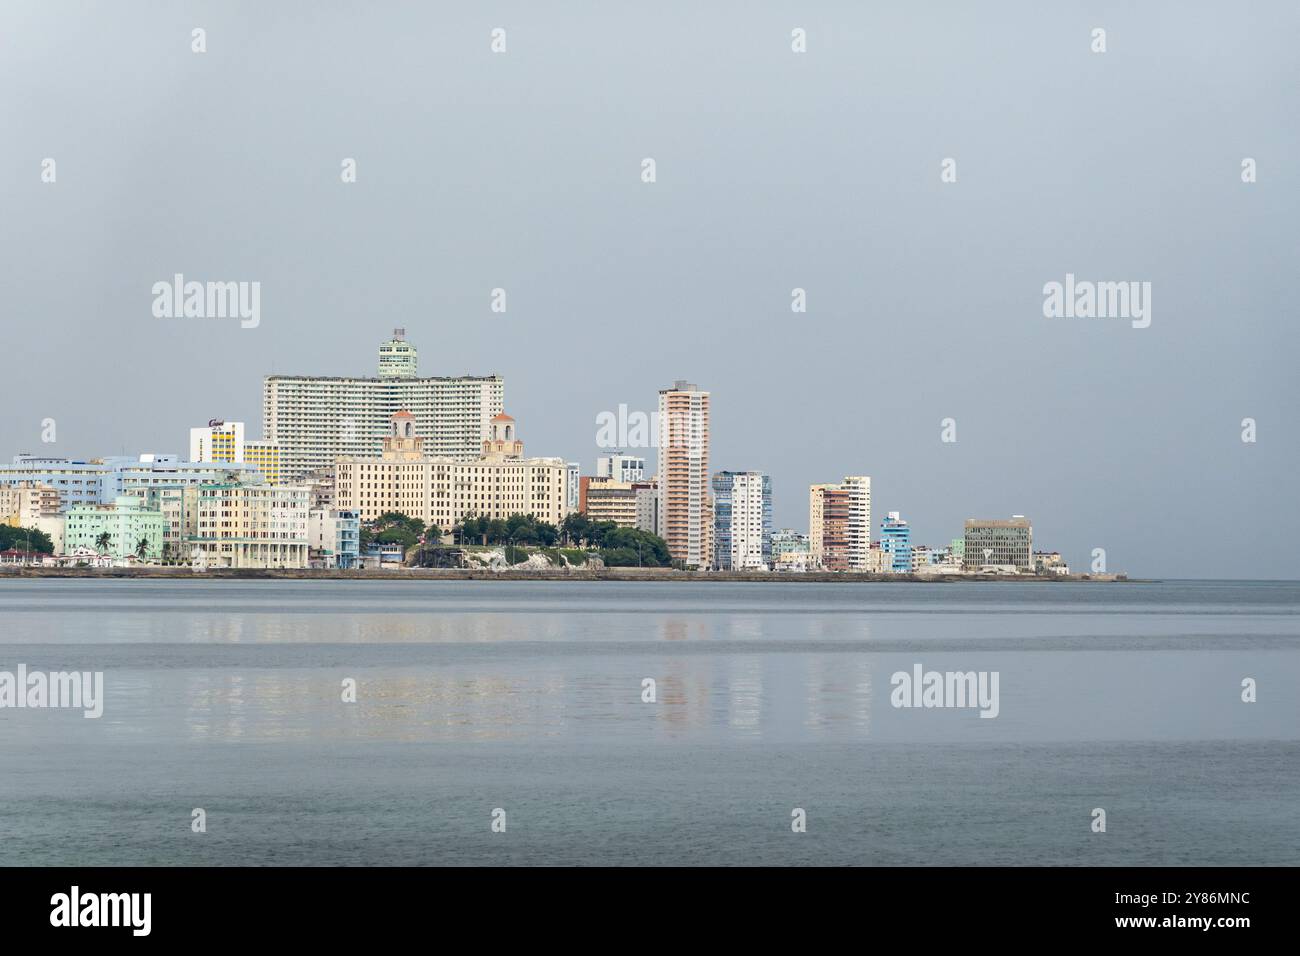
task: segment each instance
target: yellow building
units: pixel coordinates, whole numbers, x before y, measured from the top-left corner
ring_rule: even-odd
[[[379,458],[343,457],[336,461],[335,507],[358,512],[362,521],[371,521],[388,512],[398,512],[448,530],[470,515],[504,519],[513,514],[532,514],[539,520],[558,525],[567,513],[567,468],[563,458],[524,458],[514,419],[503,413],[492,418],[480,458],[468,462],[446,457],[427,457],[423,450],[423,439],[415,434],[415,417],[401,410],[391,417],[390,429]]]
[[[264,440],[245,440],[245,423],[213,419],[205,426],[190,429],[190,462],[245,464],[255,467],[262,473],[265,483],[277,486],[281,481],[281,449],[277,443]]]
[[[245,443],[244,450],[244,462],[257,468],[262,474],[266,483],[272,485],[278,485],[281,481],[281,451],[277,443],[262,441],[250,441]]]

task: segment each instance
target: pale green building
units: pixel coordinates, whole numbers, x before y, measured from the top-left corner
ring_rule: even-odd
[[[147,508],[139,496],[118,496],[111,505],[97,504],[74,504],[67,510],[64,537],[64,553],[71,554],[78,548],[85,548],[117,558],[139,555],[139,542],[144,541],[144,560],[155,561],[160,560],[167,520],[160,510]],[[101,536],[106,533],[108,537],[107,549],[102,548],[99,543]]]

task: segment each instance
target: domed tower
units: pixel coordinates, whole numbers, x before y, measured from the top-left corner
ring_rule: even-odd
[[[511,416],[502,413],[493,417],[489,424],[489,437],[483,443],[483,458],[497,460],[522,458],[523,452],[523,442],[518,439],[516,422]]]
[[[409,411],[401,410],[394,414],[390,421],[390,433],[383,440],[382,457],[386,459],[417,459],[423,457],[422,445],[423,439],[415,434],[415,418]]]

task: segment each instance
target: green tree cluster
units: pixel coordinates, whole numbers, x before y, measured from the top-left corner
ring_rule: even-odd
[[[8,550],[13,549],[27,551],[30,539],[30,551],[48,554],[53,554],[53,542],[47,534],[36,529],[18,528],[0,524],[0,550]]]

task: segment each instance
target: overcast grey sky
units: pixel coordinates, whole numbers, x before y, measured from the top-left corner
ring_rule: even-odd
[[[874,520],[901,510],[919,543],[945,544],[969,517],[1031,516],[1036,546],[1060,549],[1079,570],[1103,546],[1111,568],[1149,576],[1297,577],[1297,206],[1300,6],[1292,2],[998,3],[76,3],[8,1],[0,9],[0,224],[4,383],[0,406],[0,461],[26,450],[77,456],[185,450],[188,428],[213,417],[247,420],[258,435],[263,374],[373,374],[377,343],[400,325],[419,349],[423,374],[501,373],[528,452],[595,464],[596,414],[619,406],[653,411],[659,388],[684,377],[713,391],[712,467],[771,472],[776,525],[806,528],[808,484],[871,474]],[[260,281],[262,324],[153,318],[151,284],[179,272],[192,279]],[[1152,323],[1043,317],[1043,285],[1070,272],[1082,279],[1152,282]],[[792,288],[807,289],[808,314],[791,313]],[[58,443],[41,444],[41,419],[57,420]],[[358,182],[340,182],[342,158],[358,160]],[[492,288],[507,289],[508,312],[489,311]],[[957,419],[957,443],[939,441],[943,418]],[[506,29],[507,53],[489,51],[492,28]],[[657,183],[641,183],[642,158],[657,160]],[[193,28],[207,30],[207,53],[190,52]],[[1257,160],[1258,182],[1242,183],[1242,158]],[[940,182],[940,162],[956,159],[957,183]],[[1241,442],[1244,417],[1258,421],[1258,442]],[[791,52],[793,28],[807,30],[807,53]],[[57,182],[40,181],[45,157],[57,160]],[[1091,52],[1094,27],[1106,29],[1106,53]]]

